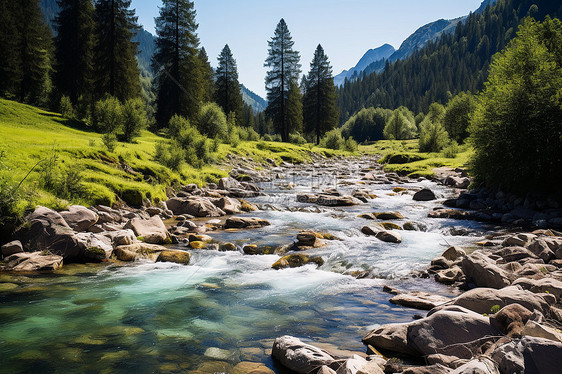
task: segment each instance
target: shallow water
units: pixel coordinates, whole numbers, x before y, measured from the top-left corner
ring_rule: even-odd
[[[427,279],[411,278],[411,271],[423,269],[450,244],[474,243],[486,228],[477,223],[427,219],[427,214],[437,202],[420,203],[412,201],[411,194],[399,195],[392,194],[393,185],[349,186],[339,185],[338,190],[349,192],[354,188],[366,188],[379,197],[364,205],[347,208],[320,208],[318,213],[294,212],[285,210],[307,207],[295,201],[295,192],[307,191],[320,182],[328,186],[335,186],[335,170],[327,170],[324,176],[314,178],[305,171],[262,185],[270,195],[250,200],[261,205],[269,204],[283,211],[265,210],[250,215],[268,219],[272,225],[258,230],[210,233],[217,242],[232,242],[241,247],[245,244],[278,245],[293,243],[299,230],[309,229],[335,234],[342,241],[327,241],[327,246],[309,251],[327,261],[319,270],[312,266],[276,271],[270,267],[279,257],[275,255],[249,256],[238,252],[194,251],[190,266],[141,262],[122,267],[111,265],[70,265],[52,275],[22,276],[0,275],[0,349],[2,357],[1,373],[42,372],[48,373],[89,372],[127,373],[200,371],[205,372],[227,371],[240,361],[262,362],[278,371],[269,357],[273,339],[284,334],[294,335],[344,355],[350,351],[365,351],[360,338],[376,325],[410,320],[417,311],[392,305],[387,300],[391,297],[381,291],[384,283],[404,289],[421,290],[453,296],[454,290]],[[402,231],[402,244],[389,244],[361,235],[360,228],[370,222],[356,217],[360,212],[399,210],[406,218],[396,223],[411,221],[425,224],[428,232]],[[444,198],[449,191],[428,181],[402,186],[409,188],[427,186]],[[472,236],[450,236],[451,227],[461,227],[470,231]],[[290,191],[280,190],[276,183],[294,181],[298,188]],[[347,177],[354,183],[359,166],[347,165]],[[360,271],[369,271],[371,279],[355,279],[350,274]]]

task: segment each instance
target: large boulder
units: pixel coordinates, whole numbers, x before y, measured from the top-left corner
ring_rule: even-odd
[[[487,256],[481,251],[477,250],[469,256],[463,258],[461,267],[469,282],[472,282],[480,287],[487,287],[500,289],[510,284],[508,273],[496,265],[494,261]]]
[[[390,231],[380,231],[374,236],[378,239],[384,242],[393,243],[398,244],[402,242],[402,238],[400,234],[396,232]]]
[[[298,253],[300,254],[291,254],[283,257],[277,261],[272,265],[272,268],[278,270],[288,268],[294,268],[303,266],[312,263],[318,266],[322,266],[324,264],[324,260],[320,257],[311,257],[307,255]]]
[[[46,250],[56,255],[62,256],[65,260],[71,262],[76,261],[78,262],[83,261],[83,256],[87,248],[87,244],[82,241],[77,237],[75,232],[66,225],[62,225],[52,222],[62,222],[59,220],[53,220],[49,221],[44,219],[35,219],[30,222],[30,226],[22,228],[17,234],[26,248],[33,252]]]
[[[231,217],[226,220],[225,225],[225,229],[241,229],[243,228],[248,229],[255,228],[259,228],[270,225],[270,223],[264,219],[252,217]]]
[[[451,246],[441,255],[446,259],[450,261],[455,261],[458,259],[466,256],[466,252],[460,247],[456,246]]]
[[[517,285],[522,287],[523,289],[528,290],[534,293],[543,294],[548,292],[556,297],[558,301],[562,300],[562,281],[552,278],[542,278],[537,280],[528,278],[520,278],[513,283],[514,286]]]
[[[529,320],[525,325],[521,332],[521,335],[542,338],[552,340],[557,342],[562,343],[562,333],[558,330],[549,326],[542,324],[532,320]]]
[[[187,265],[190,263],[191,254],[188,252],[176,250],[174,251],[168,250],[161,252],[157,258],[156,262],[169,262]]]
[[[123,229],[125,230],[107,231],[101,233],[112,241],[113,246],[128,245],[132,244],[137,242],[137,238],[133,230],[129,229]]]
[[[461,281],[464,277],[462,270],[456,265],[448,269],[440,270],[436,271],[434,279],[437,282],[444,284],[453,284],[458,281]]]
[[[140,258],[147,258],[160,253],[167,250],[165,247],[159,245],[143,243],[136,243],[128,245],[122,245],[115,248],[113,252],[114,256],[121,261],[128,261],[126,262],[134,261]]]
[[[241,212],[241,208],[242,206],[241,202],[235,199],[227,197],[223,197],[213,202],[218,208],[222,210],[227,214],[237,214]]]
[[[42,220],[47,222],[53,225],[58,225],[69,228],[69,226],[61,215],[55,211],[45,207],[37,206],[34,212],[27,217],[27,221],[32,222],[30,221],[37,220]]]
[[[505,374],[525,374],[529,373],[536,374],[546,374],[559,373],[562,366],[562,343],[542,338],[524,336],[521,340],[514,340],[501,346],[493,352],[492,358],[499,366],[500,373]]]
[[[449,176],[445,179],[444,184],[448,186],[460,189],[465,189],[469,187],[470,183],[470,179],[466,177]]]
[[[556,258],[556,253],[552,249],[547,240],[543,239],[537,239],[528,245],[528,250],[535,255],[540,258],[546,263],[550,262],[552,259]]]
[[[497,367],[498,365],[492,360],[486,357],[480,357],[472,360],[452,371],[450,374],[500,374]]]
[[[134,218],[128,222],[125,226],[126,229],[132,229],[137,237],[142,237],[144,242],[151,244],[163,244],[168,241],[169,235],[165,225],[162,220],[159,216],[154,216],[149,219]]]
[[[113,251],[113,245],[111,239],[101,234],[87,233],[78,233],[73,236],[77,240],[82,244],[85,249],[81,255],[81,259],[85,262],[99,262],[104,260],[110,257]]]
[[[500,249],[493,252],[494,255],[502,257],[505,262],[511,262],[518,261],[530,258],[537,258],[537,256],[530,251],[524,247],[518,246],[512,246],[510,247],[505,247]]]
[[[4,244],[1,248],[1,252],[2,256],[6,257],[10,256],[14,254],[23,252],[23,248],[22,243],[18,240],[17,240]]]
[[[392,324],[386,324],[372,331],[363,338],[362,341],[365,345],[369,345],[375,347],[375,348],[408,355],[416,355],[415,351],[408,346],[407,336],[409,324],[405,323],[396,323]]]
[[[431,201],[436,199],[435,193],[432,191],[426,188],[421,190],[417,192],[413,195],[413,200],[418,201]]]
[[[510,286],[499,290],[490,288],[476,288],[466,292],[454,299],[453,304],[460,306],[481,314],[490,313],[492,308],[497,305],[501,308],[514,303],[519,304],[530,311],[537,310],[544,314],[548,312],[549,306],[545,298],[540,295],[524,290],[519,286]]]
[[[426,318],[410,323],[407,330],[407,338],[408,346],[414,351],[423,356],[438,353],[466,359],[470,359],[473,355],[473,351],[468,343],[474,342],[483,338],[497,336],[499,332],[495,327],[490,324],[490,319],[465,308],[452,307],[441,310],[432,314]],[[480,344],[485,342],[483,339]]]
[[[375,217],[380,220],[395,220],[404,219],[403,215],[401,213],[397,212],[380,212],[378,213],[374,213]]]
[[[40,271],[54,271],[61,267],[63,263],[63,257],[55,255],[38,252],[31,253],[17,253],[7,257],[4,261],[4,269],[11,271],[31,272]]]
[[[220,217],[226,215],[226,213],[211,202],[208,198],[195,196],[192,196],[184,198],[171,198],[166,202],[169,209],[176,215],[182,215],[186,214],[197,217]]]
[[[243,185],[235,179],[231,177],[220,178],[218,185],[219,189],[229,191],[233,189],[244,189]]]
[[[533,234],[525,233],[520,233],[509,237],[502,242],[502,246],[506,247],[509,246],[513,246],[528,247],[531,243],[537,236]]]
[[[430,310],[438,306],[448,302],[450,299],[446,297],[427,293],[425,292],[410,292],[408,293],[402,293],[395,296],[388,301],[394,304],[399,305],[416,309],[426,310]]]
[[[533,313],[519,304],[510,304],[501,309],[501,310],[491,317],[496,326],[504,334],[510,337],[520,337],[523,329],[528,320],[532,317]]]
[[[69,207],[68,211],[60,212],[60,214],[69,226],[73,229],[78,232],[83,232],[88,230],[92,226],[97,223],[99,218],[97,214],[83,206],[76,205]]]
[[[302,374],[307,374],[325,365],[328,366],[335,362],[334,357],[327,352],[311,345],[304,343],[297,338],[290,336],[285,336],[275,339],[272,351],[272,356],[276,359],[286,368],[294,372]]]

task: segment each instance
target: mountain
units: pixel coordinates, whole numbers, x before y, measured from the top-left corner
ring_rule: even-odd
[[[341,73],[334,77],[334,84],[337,86],[342,86],[346,78],[351,80],[354,75],[357,76],[364,71],[367,67],[373,63],[388,59],[392,54],[396,51],[394,47],[388,44],[384,44],[383,46],[367,51],[359,61],[356,66],[349,70],[345,70]]]
[[[349,117],[364,107],[380,107],[390,109],[405,106],[417,113],[427,111],[430,104],[436,101],[444,104],[453,96],[465,90],[476,93],[482,89],[488,76],[488,70],[494,54],[504,49],[512,38],[516,36],[517,29],[523,18],[531,15],[538,20],[542,20],[548,15],[554,18],[562,16],[562,3],[549,0],[499,0],[492,6],[487,6],[495,2],[489,1],[482,12],[474,12],[456,26],[454,32],[445,32],[441,25],[434,30],[441,29],[441,38],[427,42],[423,48],[416,50],[407,58],[390,63],[378,74],[365,75],[353,82],[349,82],[338,90],[338,103],[341,113],[340,122],[344,123]]]
[[[266,109],[267,105],[267,101],[261,97],[250,90],[242,84],[241,89],[244,103],[245,103],[251,106],[254,112],[254,113],[258,113],[262,112]]]

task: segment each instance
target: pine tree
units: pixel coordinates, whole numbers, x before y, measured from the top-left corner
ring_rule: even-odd
[[[287,102],[286,106],[287,108],[286,119],[288,127],[290,133],[296,133],[294,132],[302,133],[303,129],[303,112],[302,95],[301,91],[299,87],[296,82],[292,82],[289,90]]]
[[[196,33],[198,26],[195,19],[196,15],[193,2],[189,0],[164,0],[159,15],[156,19],[156,30],[158,37],[156,41],[156,52],[153,58],[153,69],[157,75],[157,83],[158,89],[156,118],[160,127],[166,126],[173,115],[180,115],[193,120],[197,117],[204,92],[202,82],[202,74],[201,61],[198,55],[199,39]]]
[[[239,82],[236,62],[228,45],[225,45],[218,58],[218,66],[216,71],[215,96],[217,104],[221,107],[226,114],[235,113],[236,123],[241,125],[243,117],[243,102],[240,83]]]
[[[132,41],[139,29],[134,10],[130,9],[131,0],[98,0],[95,9],[96,32],[97,42],[94,50],[95,84],[97,97],[101,98],[106,94],[116,97],[122,101],[141,96],[140,72],[136,58],[138,44]]]
[[[55,41],[56,72],[54,81],[60,95],[68,95],[74,105],[80,96],[90,97],[93,89],[93,54],[95,25],[94,20],[94,8],[90,0],[58,0],[60,11],[55,20],[55,27],[57,34]]]
[[[215,86],[214,71],[209,61],[205,48],[201,48],[199,52],[198,56],[200,60],[202,68],[202,79],[203,91],[202,102],[211,102],[214,97]]]
[[[337,126],[339,114],[336,104],[336,91],[333,80],[332,71],[328,58],[321,45],[318,45],[310,66],[310,71],[307,77],[303,78],[304,94],[303,100],[305,132],[315,133],[317,145],[320,143],[320,139],[324,134]]]
[[[283,18],[277,26],[273,38],[268,42],[269,48],[269,54],[264,66],[270,68],[265,79],[266,85],[268,104],[266,111],[268,117],[272,119],[274,124],[281,136],[283,141],[287,142],[291,131],[287,118],[287,105],[288,95],[291,85],[297,82],[300,74],[300,56],[298,52],[293,50],[294,42]]]
[[[50,29],[45,22],[39,6],[38,0],[23,0],[15,1],[1,0],[0,5],[0,29],[1,33],[0,40],[0,92],[3,96],[38,105],[44,104],[49,93],[51,84],[50,77],[52,70],[52,37]]]

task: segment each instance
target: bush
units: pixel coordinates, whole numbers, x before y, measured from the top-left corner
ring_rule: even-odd
[[[443,124],[451,139],[452,139],[459,143],[463,143],[468,136],[468,127],[470,123],[470,119],[475,111],[476,105],[476,101],[473,95],[469,92],[462,92],[453,98],[448,102],[443,120]]]
[[[112,132],[107,132],[109,133],[105,133],[102,137],[102,142],[105,148],[110,152],[114,152],[115,149],[118,143],[117,138],[117,136]]]
[[[92,120],[92,124],[97,131],[105,133],[116,133],[122,125],[123,119],[123,114],[122,107],[118,99],[110,96],[111,97],[98,101],[95,105]]]
[[[416,136],[417,130],[413,113],[403,106],[393,111],[393,112],[386,124],[384,131],[384,135],[386,139],[393,140],[405,140],[412,139]]]
[[[326,133],[326,135],[321,139],[320,144],[321,147],[335,150],[339,150],[343,148],[345,144],[345,142],[341,134],[340,129],[335,129]]]
[[[300,133],[296,132],[294,133],[289,134],[289,142],[295,144],[299,145],[303,145],[307,143],[307,141]]]
[[[557,19],[551,19],[547,17],[543,24],[527,18],[521,25],[516,38],[511,41],[506,49],[495,56],[491,65],[489,77],[484,90],[478,97],[478,103],[470,127],[471,141],[475,149],[475,157],[471,166],[477,182],[484,182],[487,186],[520,193],[535,191],[554,193],[560,196],[562,181],[562,101],[562,22]]]
[[[186,152],[177,142],[173,141],[169,143],[163,142],[157,142],[155,150],[155,158],[158,162],[167,167],[175,171],[179,171],[186,158]]]
[[[419,148],[420,152],[438,152],[442,150],[450,141],[447,133],[444,128],[442,124],[438,121],[434,122],[430,120],[429,114],[420,125],[420,131]]]
[[[454,139],[450,144],[443,148],[442,153],[444,157],[449,158],[455,158],[458,154],[460,152],[460,148],[458,144]]]
[[[198,130],[203,134],[211,138],[219,137],[222,138],[226,138],[228,129],[227,118],[221,108],[215,103],[208,103],[201,106],[198,121]]]
[[[75,112],[71,101],[69,97],[67,96],[62,96],[60,101],[60,105],[59,109],[61,114],[64,118],[72,119],[75,118]]]
[[[381,140],[384,139],[384,130],[386,123],[392,114],[391,110],[379,108],[364,108],[348,120],[342,127],[342,136],[347,137],[353,137],[356,141],[360,142]]]
[[[139,97],[134,99],[130,99],[126,101],[122,108],[122,112],[124,140],[127,142],[131,142],[136,137],[140,136],[143,129],[146,128],[148,121],[144,103]]]
[[[351,152],[357,152],[358,148],[358,144],[357,143],[353,138],[349,137],[345,140],[344,148],[346,151]]]

